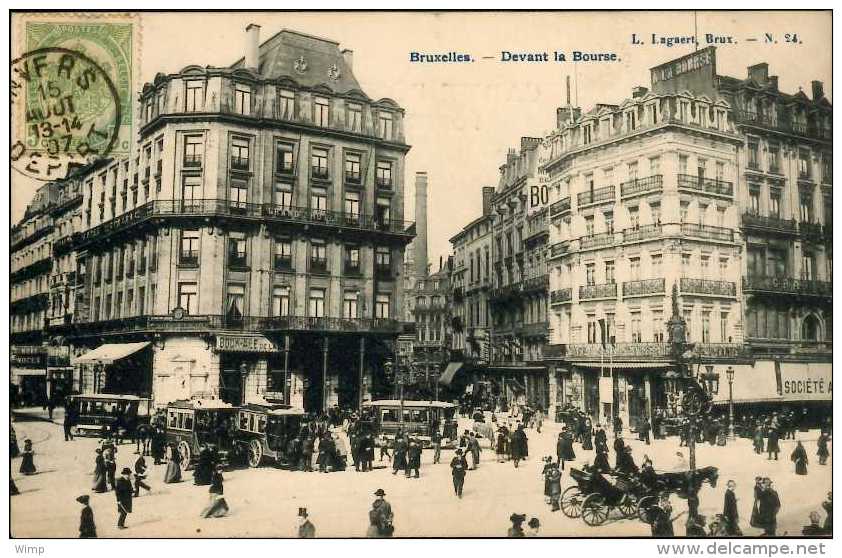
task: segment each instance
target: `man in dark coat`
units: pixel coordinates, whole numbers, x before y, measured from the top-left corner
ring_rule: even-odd
[[[96,528],[94,518],[93,512],[89,504],[90,499],[89,495],[82,495],[75,500],[84,506],[80,514],[79,538],[97,538]]]
[[[316,534],[316,529],[312,522],[310,522],[306,508],[299,508],[298,517],[299,517],[298,538],[315,538]]]
[[[613,444],[613,448],[615,452],[615,468],[620,469],[623,457],[624,452],[625,444],[622,437],[617,437]]]
[[[598,451],[600,447],[604,447],[607,452],[608,447],[607,442],[607,435],[601,424],[597,424],[597,429],[594,435],[594,444]]]
[[[730,479],[727,483],[727,487],[724,498],[723,517],[725,521],[725,527],[726,533],[730,536],[741,536],[742,533],[739,527],[739,514],[737,504],[737,499],[734,491],[736,486],[736,482]]]
[[[629,446],[625,446],[620,452],[617,457],[617,469],[620,471],[630,475],[639,473],[639,468],[635,463],[632,454],[632,448]]]
[[[74,439],[72,432],[72,428],[74,424],[74,418],[75,420],[74,411],[72,405],[65,405],[65,411],[63,424],[64,436],[65,441],[73,441]]]
[[[764,529],[763,536],[776,536],[776,520],[778,512],[780,508],[780,500],[778,494],[772,487],[772,481],[768,478],[763,478],[763,488],[759,495],[758,504],[758,520],[760,527]]]
[[[117,502],[118,520],[117,526],[121,529],[127,528],[125,524],[127,514],[132,512],[132,500],[133,490],[131,480],[131,471],[128,467],[122,468],[121,477],[116,480],[115,489],[115,494]]]
[[[514,462],[514,467],[518,469],[520,460],[524,458],[527,454],[528,443],[528,439],[523,429],[523,425],[519,424],[516,430],[512,433],[511,450],[512,458]]]
[[[573,447],[573,438],[568,429],[565,427],[564,431],[559,434],[559,438],[557,444],[557,453],[558,463],[562,471],[565,469],[565,461],[573,461],[576,459]]]
[[[300,466],[300,470],[310,472],[312,471],[312,458],[314,451],[314,445],[315,441],[312,434],[308,434],[305,438],[302,444],[302,449]]]
[[[769,430],[768,434],[767,445],[768,459],[771,460],[774,453],[774,460],[778,460],[778,455],[780,450],[779,443],[779,433],[778,428],[773,425]]]
[[[650,425],[648,420],[645,416],[639,423],[638,430],[639,436],[641,440],[645,441],[646,445],[650,445],[651,442],[650,437]]]
[[[199,454],[197,458],[197,462],[194,471],[194,485],[206,485],[210,484],[213,471],[213,454],[211,450],[207,445],[203,444],[200,448]]]
[[[442,435],[440,432],[438,427],[434,427],[432,431],[431,438],[431,443],[433,447],[434,452],[433,457],[433,464],[436,464],[440,462],[441,453],[441,449]]]
[[[407,450],[407,465],[405,471],[406,478],[410,478],[412,475],[413,470],[414,472],[414,478],[419,478],[420,474],[420,470],[422,449],[420,444],[417,439],[412,439]]]
[[[407,460],[408,440],[396,437],[393,461],[393,475],[396,475],[398,471],[406,468]]]
[[[623,426],[623,422],[619,415],[616,415],[613,420],[613,427],[615,436],[618,437],[622,435]]]
[[[144,482],[147,474],[147,468],[144,457],[141,454],[135,462],[135,489],[134,496],[139,497],[141,488],[144,488],[147,492],[151,491],[151,487]]]

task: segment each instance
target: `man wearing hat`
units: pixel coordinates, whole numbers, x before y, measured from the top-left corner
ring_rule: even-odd
[[[93,512],[89,504],[90,499],[89,495],[81,495],[75,500],[84,506],[83,507],[80,515],[79,538],[97,538]]]
[[[450,464],[452,472],[454,492],[457,497],[461,499],[463,490],[465,476],[468,468],[468,464],[461,449],[456,449],[455,455]]]
[[[526,518],[525,514],[517,514],[515,513],[510,516],[510,520],[513,526],[508,529],[507,536],[510,538],[520,538],[525,537],[525,534],[522,525]]]
[[[298,538],[315,538],[316,534],[315,526],[309,521],[307,509],[305,508],[299,507],[298,512],[299,525],[298,530]]]
[[[374,514],[379,535],[382,537],[391,537],[394,531],[393,521],[394,515],[390,504],[385,499],[385,491],[381,488],[374,493],[377,498],[372,505],[372,511]]]
[[[125,529],[125,521],[128,513],[132,513],[132,503],[133,489],[131,479],[131,469],[124,467],[121,472],[120,478],[116,479],[114,488],[117,501],[118,515],[118,528]]]

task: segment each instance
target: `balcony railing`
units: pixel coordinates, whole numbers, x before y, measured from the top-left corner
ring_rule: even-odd
[[[310,260],[310,271],[314,273],[327,273],[327,258],[311,257]]]
[[[549,275],[545,274],[539,276],[527,278],[522,283],[522,292],[545,291],[549,288]]]
[[[606,233],[600,233],[580,238],[580,249],[583,250],[608,246],[614,245],[614,233],[604,232]]]
[[[571,201],[569,196],[568,196],[550,205],[549,212],[551,217],[553,217],[570,211],[571,207]]]
[[[412,223],[394,219],[387,219],[372,215],[348,213],[274,204],[257,204],[238,202],[222,199],[194,199],[190,200],[158,200],[149,202],[100,225],[79,234],[78,241],[81,245],[123,231],[128,228],[153,218],[194,216],[199,217],[224,216],[236,216],[270,221],[313,224],[337,227],[347,227],[360,230],[405,234]]]
[[[687,278],[680,278],[680,290],[683,293],[731,297],[736,297],[736,286],[734,282],[727,281]]]
[[[579,300],[606,298],[616,298],[617,294],[617,283],[605,283],[607,284],[591,285],[582,285],[579,289]]]
[[[369,332],[395,334],[400,332],[402,326],[398,320],[383,318],[346,318],[295,316],[261,317],[248,316],[238,317],[223,315],[188,315],[178,319],[168,315],[144,315],[102,321],[78,322],[73,325],[80,333],[94,335],[113,332],[118,333],[126,331],[197,331],[220,330],[255,331],[286,331],[290,330],[348,332]]]
[[[805,123],[798,122],[794,122],[789,118],[777,118],[771,115],[762,114],[752,111],[732,111],[733,116],[737,122],[790,133],[822,139],[832,139],[832,130],[816,126],[809,126]]]
[[[185,155],[183,159],[183,167],[188,168],[201,168],[203,160],[202,155]]]
[[[813,241],[821,241],[824,237],[821,224],[801,221],[798,225],[800,235],[803,239]]]
[[[799,295],[827,297],[832,297],[832,282],[762,275],[762,276],[749,275],[743,278],[743,289],[747,292],[756,292],[756,291],[780,294],[781,293]]]
[[[734,238],[733,234],[733,230],[722,227],[689,223],[681,223],[681,233],[685,236],[729,242],[733,242]]]
[[[621,183],[621,197],[630,196],[652,191],[663,191],[663,177],[660,175],[654,175],[644,178],[637,178]]]
[[[650,224],[630,228],[623,230],[623,238],[624,242],[633,242],[645,240],[653,238],[660,238],[662,235],[662,226],[659,224]]]
[[[796,231],[796,222],[793,220],[788,220],[773,216],[762,216],[749,212],[742,214],[742,224],[744,228],[756,229],[789,234],[794,234]]]
[[[571,301],[572,299],[572,288],[565,288],[552,291],[550,295],[551,300],[551,304],[559,304]]]
[[[663,294],[665,291],[665,278],[657,278],[655,279],[650,279],[630,281],[623,283],[623,297],[636,296],[640,296],[656,294]]]
[[[670,354],[670,344],[649,342],[629,343],[625,342],[606,345],[600,343],[572,344],[567,344],[564,352],[568,359],[580,358],[586,358],[590,359],[599,358],[668,358]]]
[[[569,241],[564,241],[553,244],[550,249],[551,257],[554,258],[562,256],[568,252],[569,245]]]
[[[613,201],[615,198],[615,187],[611,185],[588,191],[579,193],[577,196],[577,203],[579,207],[609,201]]]
[[[313,178],[325,180],[329,179],[329,171],[326,167],[311,166],[311,177]]]
[[[184,251],[180,252],[179,259],[179,265],[193,267],[198,266],[199,260],[199,254],[198,250],[193,250],[189,251]]]
[[[725,196],[733,196],[733,183],[719,179],[714,179],[684,174],[678,174],[678,185],[679,189],[688,189],[700,192],[705,192]]]

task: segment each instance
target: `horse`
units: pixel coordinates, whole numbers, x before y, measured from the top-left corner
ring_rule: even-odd
[[[155,425],[145,423],[137,426],[137,427],[134,431],[134,435],[136,446],[136,453],[145,456],[151,455],[151,441],[156,430]]]
[[[494,428],[490,424],[482,422],[474,422],[473,426],[473,430],[477,435],[490,440],[491,449],[494,449],[495,445],[495,441],[496,437]]]

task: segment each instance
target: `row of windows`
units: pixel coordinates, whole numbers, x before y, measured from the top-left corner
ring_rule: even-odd
[[[800,188],[798,202],[798,216],[800,221],[810,223],[816,222],[815,215],[815,205],[813,193],[805,188]],[[769,187],[768,201],[765,208],[767,216],[779,219],[783,218],[782,202],[784,198],[782,188]],[[761,184],[749,184],[749,202],[748,213],[755,215],[763,215],[762,207]],[[821,197],[824,219],[824,223],[832,223],[833,215],[832,195],[826,194]]]
[[[225,312],[227,317],[237,319],[248,315],[245,304],[246,290],[245,284],[229,284],[226,289]],[[291,315],[291,307],[293,303],[291,286],[286,285],[277,285],[272,287],[270,302],[270,312],[272,317],[283,317]],[[178,283],[178,304],[188,315],[197,313],[199,306],[199,283],[187,281]],[[312,287],[307,292],[307,317],[326,317],[325,308],[327,297],[327,289]],[[353,319],[362,317],[360,311],[364,305],[361,293],[357,290],[344,290],[342,302],[342,318]],[[391,318],[391,295],[387,293],[376,293],[374,304],[374,318]]]
[[[691,325],[694,325],[693,316],[693,309],[685,308],[682,316],[685,321],[687,340],[705,343],[717,342],[728,343],[732,341],[732,337],[728,333],[729,311],[714,312],[710,310],[705,310],[700,313],[700,321],[696,325],[700,326],[700,331],[693,336]],[[628,341],[633,343],[650,342],[662,343],[666,340],[664,314],[662,310],[652,310],[651,315],[651,327],[642,327],[642,313],[638,311],[632,311],[629,318]],[[604,318],[601,327],[594,314],[588,314],[586,324],[587,343],[617,342],[616,335],[617,331],[614,314],[607,313]],[[572,326],[569,314],[567,314],[567,322]],[[651,331],[651,337],[644,334]]]
[[[223,111],[246,116],[270,116],[267,114],[257,114],[258,107],[254,103],[255,94],[251,85],[234,82],[230,101],[223,101]],[[271,117],[284,120],[297,120],[299,104],[296,91],[286,88],[276,88],[275,97],[271,101]],[[214,107],[209,107],[206,101],[208,83],[204,80],[187,80],[184,84],[184,105],[178,108],[188,112],[204,112]],[[327,128],[338,124],[332,114],[338,110],[330,98],[322,96],[313,96],[312,111],[308,118],[317,126]],[[395,120],[393,112],[385,110],[376,110],[376,133],[378,137],[390,141],[396,139]],[[363,133],[363,104],[345,101],[345,115],[344,128],[350,132]],[[146,123],[151,122],[157,116],[165,113],[166,89],[162,89],[154,96],[150,96],[144,103],[144,119]]]
[[[765,276],[783,278],[789,277],[793,271],[792,264],[789,260],[787,249],[770,246],[766,247],[756,246],[749,246],[747,250],[747,271],[749,276],[760,277]],[[801,256],[801,264],[799,272],[800,280],[818,280],[816,254],[810,251],[804,251]],[[832,281],[832,254],[829,250],[825,255],[825,276],[827,281]]]
[[[200,229],[186,229],[181,231],[179,255],[179,265],[187,267],[198,266],[200,253]],[[246,268],[249,264],[249,238],[245,233],[231,232],[227,243],[228,264],[229,268]],[[293,267],[293,240],[286,238],[275,238],[272,244],[273,268],[277,271],[291,271]],[[328,272],[327,242],[319,239],[310,239],[308,244],[310,271]],[[344,273],[361,273],[361,247],[357,245],[344,245]],[[391,250],[385,246],[376,246],[375,251],[375,268],[379,271],[391,271]]]

